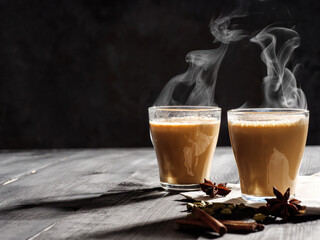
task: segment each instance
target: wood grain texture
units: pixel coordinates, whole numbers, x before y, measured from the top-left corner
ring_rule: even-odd
[[[9,152],[0,152],[0,239],[151,239],[209,239],[218,236],[213,233],[202,234],[179,231],[174,221],[186,215],[185,199],[178,194],[164,191],[159,187],[159,179],[156,159],[153,149],[104,149],[84,150],[60,150]],[[316,239],[320,234],[320,221],[316,218],[309,218],[300,223],[292,224],[268,225],[264,231],[247,235],[229,234],[224,235],[222,239]],[[212,169],[212,180],[220,182],[238,182],[238,175],[231,147],[219,147],[215,153]],[[320,163],[318,159],[320,152],[320,147],[307,147],[299,174],[308,175],[320,171]]]

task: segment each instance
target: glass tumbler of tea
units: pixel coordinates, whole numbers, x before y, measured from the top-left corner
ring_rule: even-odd
[[[220,126],[221,109],[217,107],[203,106],[153,106],[148,109],[151,139],[154,147],[158,163],[161,186],[167,190],[173,190],[186,191],[199,189],[199,183],[204,181],[204,178],[209,178],[211,170],[211,165],[218,138]]]
[[[280,192],[284,193],[289,187],[292,194],[295,194],[296,181],[307,138],[309,118],[309,111],[302,109],[276,108],[250,108],[248,109],[237,109],[228,111],[228,126],[230,139],[238,169],[239,174],[242,197],[247,200],[252,200],[261,201],[268,197],[274,196],[272,187],[276,187]]]

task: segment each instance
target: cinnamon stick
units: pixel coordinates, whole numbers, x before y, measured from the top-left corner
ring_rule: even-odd
[[[228,231],[241,232],[251,232],[260,231],[264,229],[264,225],[259,223],[253,222],[236,221],[228,220],[221,220],[222,223],[227,227]]]
[[[204,211],[199,208],[194,207],[192,210],[193,215],[197,217],[205,224],[210,227],[213,231],[217,232],[220,236],[224,235],[227,231],[227,227],[218,220],[213,217]]]
[[[231,232],[251,232],[260,231],[264,229],[264,225],[254,222],[250,222],[230,220],[220,220],[221,223],[226,226],[227,230]],[[177,225],[178,223],[181,228],[188,229],[201,229],[205,230],[207,229],[211,229],[207,224],[202,221],[200,221],[196,219],[188,219],[186,220],[177,220]]]

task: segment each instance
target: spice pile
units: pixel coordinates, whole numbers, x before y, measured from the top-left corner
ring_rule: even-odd
[[[267,203],[266,206],[259,207],[258,209],[246,206],[245,204],[234,204],[230,203],[226,204],[220,203],[207,203],[203,201],[190,203],[187,204],[187,210],[190,212],[184,220],[177,220],[177,223],[181,229],[194,230],[212,230],[221,235],[225,234],[227,232],[254,232],[264,230],[264,225],[263,224],[280,221],[290,221],[296,216],[303,215],[305,211],[305,207],[301,206],[299,200],[295,199],[289,200],[290,194],[290,188],[282,195],[274,186],[273,191],[276,197],[277,198],[272,198],[266,199]],[[201,189],[208,195],[213,196],[219,195],[226,196],[231,190],[226,187],[226,184],[217,184],[205,179],[205,182],[200,184]]]
[[[181,229],[185,229],[190,230],[190,229],[207,230],[211,229],[221,235],[225,234],[227,232],[252,232],[259,231],[264,229],[263,225],[252,220],[250,221],[246,221],[255,213],[255,209],[248,207],[243,204],[238,204],[206,203],[203,201],[200,202],[190,203],[187,204],[188,211],[191,211],[184,220],[177,220],[177,223]],[[242,219],[240,220],[234,220],[236,219]]]

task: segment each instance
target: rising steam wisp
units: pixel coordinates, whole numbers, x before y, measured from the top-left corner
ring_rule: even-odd
[[[160,106],[171,105],[203,105],[212,106],[216,105],[214,99],[215,86],[216,84],[219,68],[223,58],[228,48],[228,43],[238,41],[245,37],[244,31],[236,29],[233,25],[232,31],[229,27],[230,23],[233,18],[243,17],[245,15],[242,11],[238,10],[231,13],[230,15],[221,17],[211,21],[210,26],[210,31],[215,38],[215,42],[221,42],[218,48],[210,50],[203,50],[193,51],[187,54],[186,60],[189,64],[188,70],[183,74],[177,76],[170,80],[159,95],[154,105]]]
[[[267,76],[263,79],[264,97],[264,101],[261,107],[276,108],[298,108],[307,109],[307,103],[306,98],[302,90],[298,88],[294,74],[295,70],[291,71],[287,66],[293,52],[300,44],[300,39],[298,33],[291,29],[279,27],[267,27],[250,40],[261,46],[262,50],[261,57],[262,61],[266,64],[267,70]],[[284,44],[277,46],[280,38]]]

